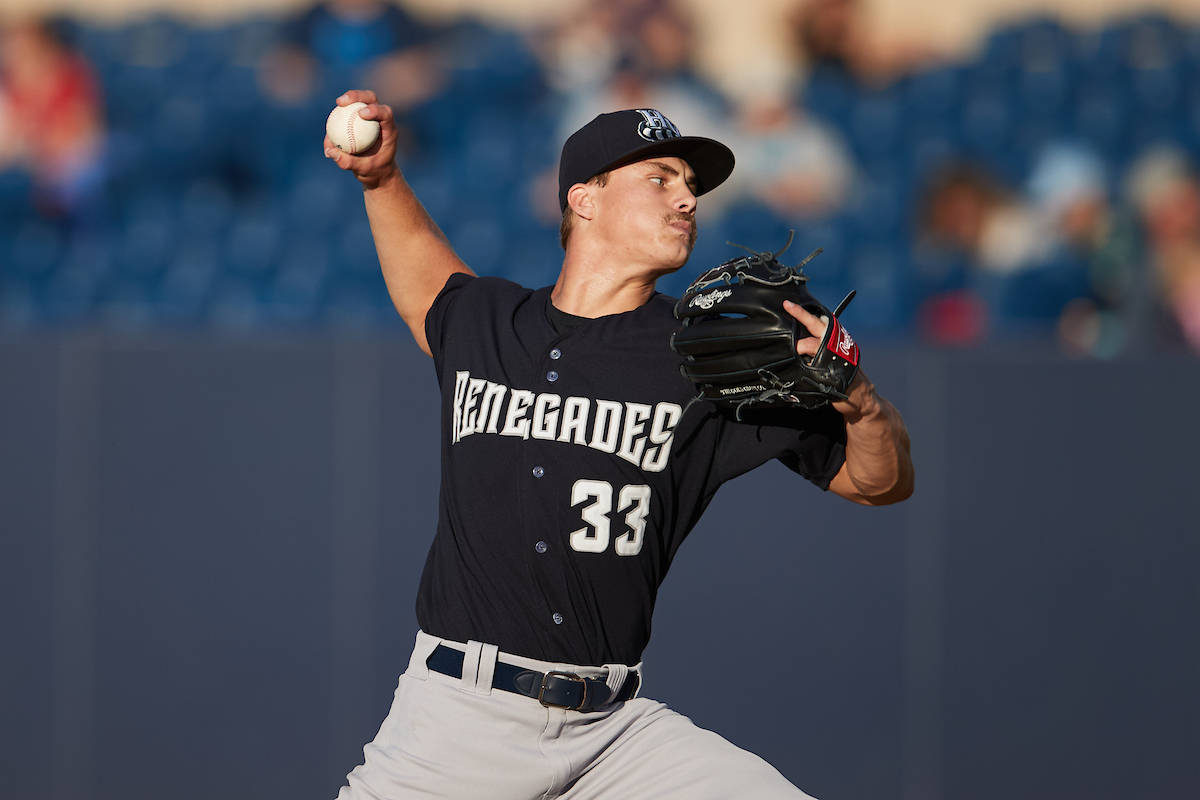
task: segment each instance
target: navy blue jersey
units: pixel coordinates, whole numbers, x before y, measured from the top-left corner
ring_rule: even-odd
[[[550,287],[532,291],[502,279],[453,275],[431,306],[425,324],[442,394],[442,470],[438,528],[422,575],[416,613],[423,631],[452,640],[492,642],[505,651],[542,660],[578,664],[637,663],[649,638],[656,593],[678,549],[721,484],[775,457],[825,490],[845,458],[845,424],[837,411],[790,411],[758,424],[737,423],[706,402],[688,403],[697,391],[678,371],[679,357],[669,348],[674,300],[658,293],[636,310],[588,320],[559,332],[550,320]]]

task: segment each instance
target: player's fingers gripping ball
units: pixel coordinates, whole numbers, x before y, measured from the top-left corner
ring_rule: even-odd
[[[680,372],[696,385],[702,397],[734,411],[739,420],[745,408],[757,406],[793,406],[809,409],[821,408],[834,400],[847,400],[846,391],[858,371],[859,349],[838,318],[854,295],[852,291],[832,313],[809,293],[803,267],[821,252],[820,248],[795,267],[783,265],[777,259],[782,252],[756,252],[726,262],[702,274],[687,289],[673,311],[682,324],[672,334],[671,347],[684,358]],[[782,307],[788,299],[815,315],[829,320],[815,357],[798,355],[796,342],[813,335]]]
[[[366,107],[367,103],[355,102],[344,106],[337,106],[329,114],[326,125],[326,132],[331,143],[347,153],[360,154],[371,148],[380,136],[380,125],[379,121],[364,119],[359,114],[359,110]]]

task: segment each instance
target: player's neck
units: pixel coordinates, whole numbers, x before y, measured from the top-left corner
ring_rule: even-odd
[[[642,306],[654,293],[657,274],[648,270],[640,270],[616,259],[588,252],[581,248],[569,247],[561,270],[552,292],[551,299],[556,308],[572,315],[591,318],[626,312]]]

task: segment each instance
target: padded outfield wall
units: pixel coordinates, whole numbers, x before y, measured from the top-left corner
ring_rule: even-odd
[[[1154,355],[1113,363],[1067,361],[1048,355],[887,349],[867,343],[865,365],[910,423],[918,472],[917,494],[903,506],[865,510],[809,488],[772,464],[726,486],[680,554],[659,598],[644,690],[774,762],[794,782],[825,799],[1176,798],[1200,796],[1200,698],[1198,474],[1200,363],[1186,356]],[[7,646],[1,663],[0,798],[332,797],[382,719],[414,633],[413,596],[436,516],[438,426],[432,365],[404,337],[255,339],[75,333],[0,339],[0,611]]]

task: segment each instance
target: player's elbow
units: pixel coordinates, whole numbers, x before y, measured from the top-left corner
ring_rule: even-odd
[[[915,474],[912,464],[908,461],[897,470],[896,480],[882,491],[871,496],[871,505],[892,505],[906,500],[912,496],[915,486]]]
[[[912,496],[915,486],[915,476],[911,462],[906,461],[900,464],[889,475],[873,474],[868,477],[856,475],[850,470],[848,475],[853,485],[853,491],[846,494],[849,498],[863,505],[880,506],[892,505],[906,500]]]
[[[914,489],[914,482],[911,475],[906,480],[899,483],[888,491],[873,498],[872,505],[890,505],[905,501],[912,496]]]

